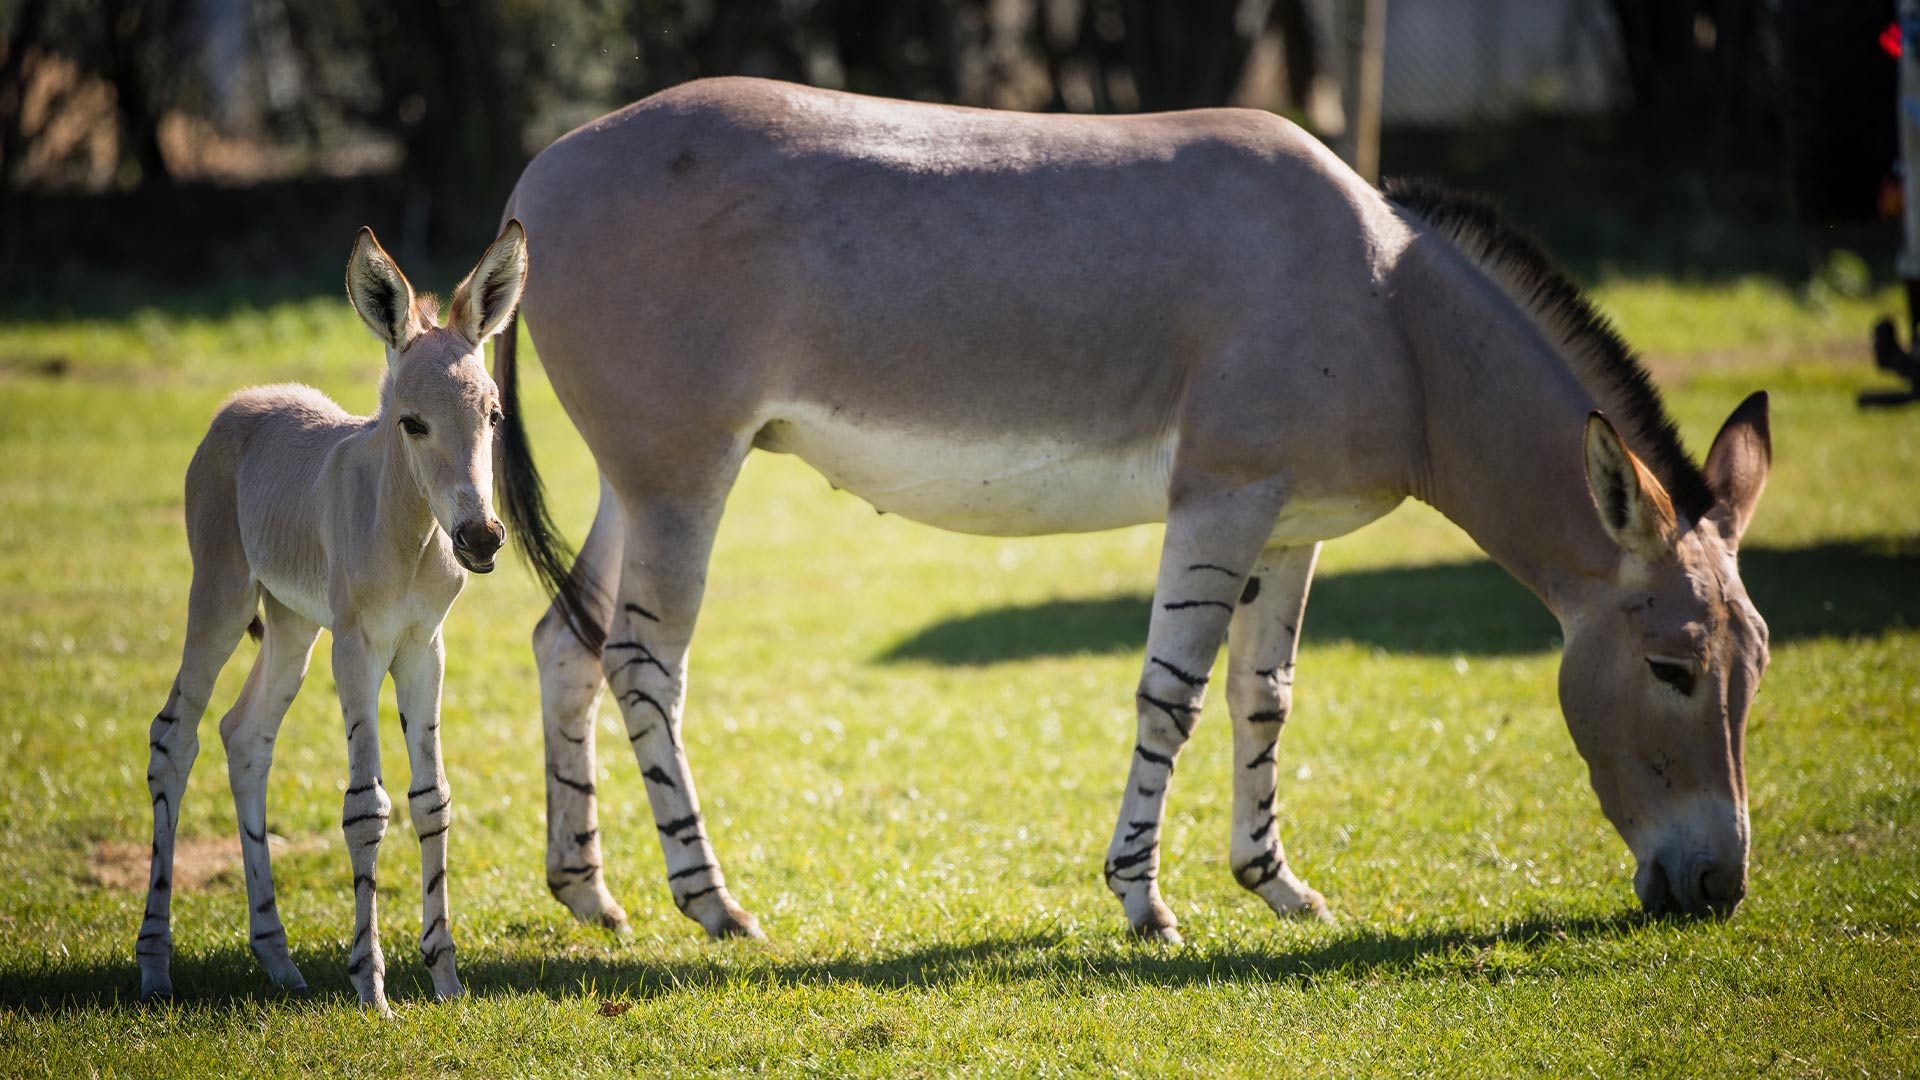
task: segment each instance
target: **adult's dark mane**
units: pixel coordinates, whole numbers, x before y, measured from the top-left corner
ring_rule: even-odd
[[[1632,448],[1665,487],[1678,513],[1697,521],[1714,503],[1702,472],[1685,449],[1677,429],[1639,358],[1578,286],[1551,259],[1534,237],[1509,223],[1494,203],[1481,197],[1453,192],[1424,180],[1391,180],[1382,186],[1386,197],[1455,245],[1531,317]]]

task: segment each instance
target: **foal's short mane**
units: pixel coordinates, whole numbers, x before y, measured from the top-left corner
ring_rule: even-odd
[[[1667,491],[1677,511],[1695,521],[1708,511],[1715,500],[1701,471],[1684,448],[1678,430],[1638,357],[1577,285],[1552,260],[1532,236],[1508,222],[1494,203],[1481,197],[1453,192],[1428,181],[1395,179],[1382,186],[1387,198],[1446,238],[1526,312]]]

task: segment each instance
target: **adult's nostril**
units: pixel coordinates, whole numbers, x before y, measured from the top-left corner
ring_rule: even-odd
[[[1706,907],[1718,913],[1728,913],[1743,899],[1745,892],[1744,873],[1711,866],[1702,870],[1698,878],[1698,892]]]
[[[1639,894],[1643,909],[1648,915],[1659,916],[1665,914],[1672,910],[1674,901],[1668,876],[1664,864],[1656,859],[1649,869],[1646,884]]]

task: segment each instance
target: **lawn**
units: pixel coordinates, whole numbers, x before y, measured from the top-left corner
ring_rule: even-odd
[[[1327,547],[1308,616],[1293,718],[1281,745],[1283,837],[1298,868],[1334,905],[1336,924],[1278,923],[1226,870],[1231,745],[1221,694],[1210,699],[1171,798],[1162,884],[1189,943],[1172,949],[1135,944],[1098,875],[1132,746],[1132,703],[1159,529],[1019,541],[952,536],[874,513],[791,459],[754,456],[723,526],[695,655],[686,742],[733,892],[762,919],[769,943],[710,943],[672,908],[640,779],[610,709],[603,710],[599,784],[608,875],[636,930],[624,939],[573,923],[544,889],[539,699],[527,638],[542,602],[517,564],[471,584],[449,620],[444,738],[456,809],[450,876],[465,1000],[434,1003],[417,955],[419,868],[400,800],[380,879],[393,1021],[363,1015],[345,977],[353,901],[339,822],[346,756],[324,645],[283,730],[268,803],[282,911],[311,995],[278,996],[248,954],[236,831],[215,725],[254,653],[245,642],[222,678],[183,813],[172,1005],[140,1007],[131,950],[145,891],[147,732],[177,664],[188,579],[179,481],[212,408],[234,387],[289,378],[316,383],[354,410],[371,410],[380,358],[342,299],[327,297],[217,313],[0,322],[0,994],[0,1075],[1119,1074],[1910,1074],[1920,1070],[1920,418],[1920,411],[1861,413],[1867,318],[1892,298],[1802,295],[1775,285],[1620,282],[1597,294],[1649,352],[1695,450],[1749,389],[1773,389],[1776,469],[1741,560],[1752,596],[1773,630],[1773,664],[1749,723],[1753,891],[1728,922],[1648,922],[1635,915],[1627,851],[1602,817],[1555,705],[1556,623],[1441,517],[1417,505]],[[591,467],[540,378],[528,404],[560,518],[578,537],[591,513]],[[409,786],[389,689],[382,738],[389,790]]]

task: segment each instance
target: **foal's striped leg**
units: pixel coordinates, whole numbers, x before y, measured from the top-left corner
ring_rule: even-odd
[[[382,783],[377,727],[379,689],[388,665],[385,658],[375,655],[369,642],[353,629],[336,625],[332,659],[348,742],[349,780],[343,802],[342,827],[352,866],[355,903],[355,929],[349,954],[348,973],[362,1004],[384,1015],[390,1014],[384,991],[384,957],[378,940],[375,875],[377,852],[390,818],[391,800]]]
[[[1298,637],[1319,544],[1267,550],[1258,558],[1230,628],[1227,697],[1234,733],[1234,791],[1229,863],[1237,881],[1266,901],[1277,914],[1329,918],[1324,898],[1295,875],[1286,858],[1277,830],[1277,740],[1290,710]]]
[[[606,681],[599,656],[571,632],[557,599],[535,628],[533,643],[540,679],[546,766],[547,855],[546,870],[549,889],[580,920],[616,930],[627,929],[627,915],[605,886],[596,799],[589,783],[596,772],[596,711]],[[612,620],[623,546],[619,503],[603,480],[599,508],[575,563],[574,575],[590,585],[582,595],[597,626],[608,627]],[[554,776],[588,779],[587,789],[553,781]]]
[[[1185,499],[1170,512],[1155,590],[1144,665],[1136,695],[1137,739],[1118,822],[1103,869],[1108,886],[1121,900],[1133,928],[1139,935],[1179,943],[1176,919],[1161,898],[1157,884],[1160,857],[1159,842],[1167,791],[1177,758],[1200,715],[1208,677],[1242,591],[1246,570],[1272,529],[1279,501],[1254,490]]]
[[[448,833],[451,821],[451,792],[444,773],[439,732],[441,691],[444,673],[444,643],[438,629],[428,643],[401,648],[392,667],[398,711],[410,761],[409,819],[420,845],[422,888],[422,922],[421,953],[438,998],[445,999],[464,993],[455,968],[455,949],[450,929],[447,872]]]
[[[611,688],[621,706],[628,736],[640,767],[664,853],[667,882],[677,907],[714,936],[763,936],[756,919],[731,898],[714,849],[708,839],[681,737],[689,646],[704,587],[706,565],[722,502],[695,507],[643,506],[626,521],[626,549],[615,615],[601,660]],[[592,775],[569,777],[556,775],[550,779],[592,793]]]
[[[230,657],[253,613],[256,591],[242,562],[219,560],[196,553],[195,575],[190,590],[188,622],[181,666],[163,707],[150,724],[150,758],[146,776],[154,818],[149,891],[135,947],[143,1000],[172,996],[170,961],[172,950],[170,916],[175,840],[182,799],[199,746],[197,731],[219,672]]]
[[[302,683],[319,626],[286,608],[269,594],[263,596],[265,628],[260,651],[238,701],[221,722],[220,733],[227,752],[229,783],[234,799],[241,838],[249,910],[248,925],[251,950],[275,984],[293,992],[306,989],[306,982],[289,954],[285,931],[277,909],[266,834],[266,789],[277,732]]]

